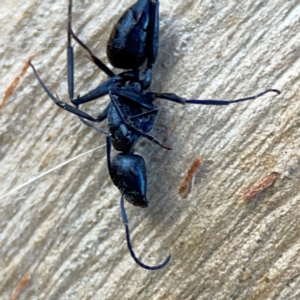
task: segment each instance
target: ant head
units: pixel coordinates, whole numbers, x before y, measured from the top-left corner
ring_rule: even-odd
[[[121,153],[114,158],[111,163],[111,177],[114,183],[124,195],[126,200],[135,206],[146,207],[148,206],[148,202],[146,196],[147,181],[146,174],[146,168],[144,159],[140,155],[132,154],[127,154]]]

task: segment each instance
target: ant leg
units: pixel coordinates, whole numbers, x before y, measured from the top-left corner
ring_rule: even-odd
[[[109,133],[107,136],[106,134],[106,142],[107,158],[107,162],[109,173],[110,174],[112,173],[111,158],[111,137]]]
[[[73,47],[71,44],[71,38],[70,31],[72,19],[72,0],[70,0],[68,8],[68,30],[67,41],[68,39],[67,46],[67,66],[68,82],[68,86],[69,98],[71,102],[74,98],[74,54]]]
[[[131,116],[128,116],[126,115],[127,120],[131,121],[135,119],[141,120],[145,120],[145,122],[140,123],[140,130],[141,130],[145,133],[147,133],[151,131],[152,130],[157,118],[159,109],[157,108],[155,108],[155,109]],[[145,116],[147,118],[147,122],[145,118]]]
[[[141,118],[139,117],[150,115],[155,113],[156,116],[156,113],[160,110],[157,108],[155,108],[151,110],[146,112],[145,112],[132,116],[127,119],[131,120],[137,118]]]
[[[79,116],[80,121],[85,125],[92,128],[97,131],[108,136],[110,135],[110,133],[106,131],[101,128],[94,125],[86,121],[84,118],[80,117]]]
[[[55,97],[54,96],[46,86],[44,82],[42,81],[30,60],[29,63],[34,72],[35,75],[43,89],[54,102],[56,104],[60,107],[67,111],[68,111],[82,118],[92,121],[96,122],[100,122],[107,118],[107,112],[108,108],[105,109],[103,113],[98,116],[98,118],[94,118],[88,114],[78,108],[71,105],[62,101]]]
[[[127,126],[137,132],[142,136],[155,143],[161,147],[168,150],[172,150],[173,149],[169,147],[164,145],[157,140],[156,138],[137,128],[136,128],[131,120],[125,117],[118,104],[117,99],[115,99],[115,95],[110,92],[109,93],[111,100],[122,120]]]
[[[110,90],[114,88],[114,86],[118,86],[119,83],[121,79],[120,78],[118,75],[115,76],[109,79],[93,90],[82,96],[72,100],[72,103],[76,106],[92,101],[103,96],[107,95],[109,91]]]
[[[89,54],[88,57],[91,61],[97,65],[97,67],[107,74],[110,78],[111,77],[115,76],[115,73],[108,68],[100,59],[96,57],[88,47],[75,35],[72,29],[71,24],[71,14],[72,4],[72,0],[69,0],[69,9],[68,36],[72,35],[72,37],[76,40],[79,45],[85,49],[88,53]],[[69,42],[69,37],[68,40]]]
[[[121,205],[121,211],[123,223],[125,227],[126,233],[126,237],[128,248],[132,257],[137,264],[143,268],[144,268],[148,270],[157,270],[162,268],[166,266],[169,262],[171,258],[171,255],[169,255],[163,263],[155,266],[149,266],[141,262],[136,256],[134,251],[133,250],[130,238],[130,233],[128,224],[128,220],[125,208],[124,201],[124,191],[121,196],[120,207]]]
[[[111,90],[113,94],[124,97],[133,102],[137,104],[142,108],[147,110],[151,110],[156,108],[156,107],[152,102],[154,101],[153,97],[150,92],[150,94],[149,96],[147,92],[142,92],[142,93],[131,90],[128,88],[117,88]]]
[[[93,63],[97,65],[97,67],[107,74],[110,78],[111,77],[115,76],[115,73],[108,68],[100,59],[96,57],[88,47],[76,36],[72,29],[70,29],[70,32],[72,36],[77,42],[80,46],[84,48],[88,53],[88,57]]]
[[[172,93],[163,93],[147,92],[146,94],[154,99],[153,100],[153,101],[157,98],[165,99],[174,102],[181,104],[192,104],[213,105],[229,105],[229,104],[241,102],[250,100],[254,100],[268,93],[273,92],[278,94],[282,93],[279,90],[275,89],[268,89],[256,95],[238,99],[230,100],[204,100],[190,99],[188,100],[177,95]]]

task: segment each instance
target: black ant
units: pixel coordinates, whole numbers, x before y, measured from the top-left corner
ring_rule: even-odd
[[[51,93],[39,76],[30,61],[30,64],[40,84],[51,99],[60,107],[78,116],[83,123],[105,134],[107,145],[107,161],[110,177],[121,193],[121,210],[123,222],[125,226],[127,243],[131,255],[138,265],[149,270],[161,269],[170,262],[171,255],[161,264],[154,266],[145,265],[136,257],[131,244],[127,217],[124,205],[124,198],[133,205],[147,208],[148,202],[146,197],[147,185],[146,168],[144,160],[140,155],[134,154],[134,147],[138,139],[142,136],[152,141],[165,149],[171,149],[161,143],[155,138],[149,134],[155,123],[158,112],[157,107],[152,103],[159,98],[182,104],[226,105],[244,101],[253,100],[270,92],[281,93],[275,89],[268,89],[254,96],[233,100],[188,100],[172,93],[159,93],[147,91],[151,84],[152,78],[152,70],[157,57],[159,40],[159,0],[139,0],[126,11],[115,26],[108,41],[107,50],[107,55],[111,65],[117,68],[130,70],[116,74],[101,61],[92,52],[74,33],[72,29],[72,0],[69,0],[68,15],[68,35],[67,52],[68,86],[69,98],[73,106],[61,101]],[[73,48],[71,44],[72,38],[88,52],[90,60],[111,78],[85,95],[74,99],[74,69]],[[79,109],[79,105],[96,99],[108,94],[111,100],[102,113],[95,118]],[[106,119],[108,120],[108,132],[101,129],[86,121],[101,122]],[[111,142],[116,150],[121,152],[111,160]]]

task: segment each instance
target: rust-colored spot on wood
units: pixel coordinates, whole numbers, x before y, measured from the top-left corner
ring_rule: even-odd
[[[249,189],[248,189],[244,192],[242,197],[244,201],[248,201],[252,199],[259,193],[263,191],[274,184],[279,177],[280,175],[280,173],[276,172],[272,172],[272,173],[259,182],[258,184]]]
[[[49,150],[44,157],[41,163],[38,171],[40,172],[41,171],[45,169],[48,165],[53,153],[55,149],[53,146],[50,150],[49,148]]]
[[[251,276],[251,274],[249,270],[247,270],[243,272],[241,277],[239,281],[240,283],[248,280]]]
[[[269,283],[270,281],[269,277],[268,279],[268,274],[266,274],[257,282],[259,283],[266,282],[264,283]]]
[[[47,142],[51,141],[53,137],[52,134],[49,134],[46,140],[46,142]]]
[[[26,272],[26,273],[21,280],[13,293],[10,299],[11,300],[17,300],[19,296],[21,291],[27,286],[30,280],[30,276],[31,274],[30,270]]]
[[[27,62],[25,64],[22,69],[20,73],[13,81],[6,91],[5,90],[4,96],[1,103],[0,104],[0,108],[1,110],[4,106],[7,100],[13,93],[16,87],[20,81],[22,77],[26,72],[30,65],[29,63],[33,56],[31,56]]]
[[[179,193],[182,198],[187,198],[188,195],[191,189],[192,182],[197,171],[201,164],[201,159],[198,157],[196,157],[193,162],[188,171],[186,176],[179,189]]]

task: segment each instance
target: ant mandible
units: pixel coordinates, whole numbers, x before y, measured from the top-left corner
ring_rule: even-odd
[[[134,153],[134,146],[141,136],[146,138],[166,149],[171,150],[148,133],[153,129],[159,109],[152,103],[159,98],[182,104],[226,105],[255,99],[269,92],[281,93],[275,89],[268,89],[254,96],[232,100],[188,100],[172,93],[158,93],[148,91],[152,80],[152,70],[157,57],[159,36],[159,0],[139,0],[126,11],[116,24],[112,32],[107,45],[107,55],[112,67],[130,70],[116,74],[99,59],[92,52],[74,33],[72,29],[72,0],[69,0],[68,13],[67,66],[68,72],[68,87],[69,99],[73,105],[63,102],[53,95],[39,76],[33,65],[29,62],[41,86],[51,99],[61,108],[78,116],[83,123],[106,135],[107,161],[110,177],[121,193],[121,213],[126,232],[127,245],[131,255],[138,265],[149,270],[155,270],[163,268],[170,261],[171,255],[161,264],[154,266],[149,266],[141,262],[136,256],[131,245],[128,221],[124,204],[124,198],[133,205],[147,208],[148,202],[146,197],[147,185],[146,168],[144,158]],[[88,57],[100,69],[110,77],[107,81],[83,96],[74,99],[74,64],[72,38],[88,52]],[[105,109],[95,118],[79,109],[79,105],[95,100],[108,94],[111,100]],[[101,122],[106,119],[108,120],[108,131],[103,130],[86,121]],[[111,160],[111,143],[116,150],[121,152]]]

